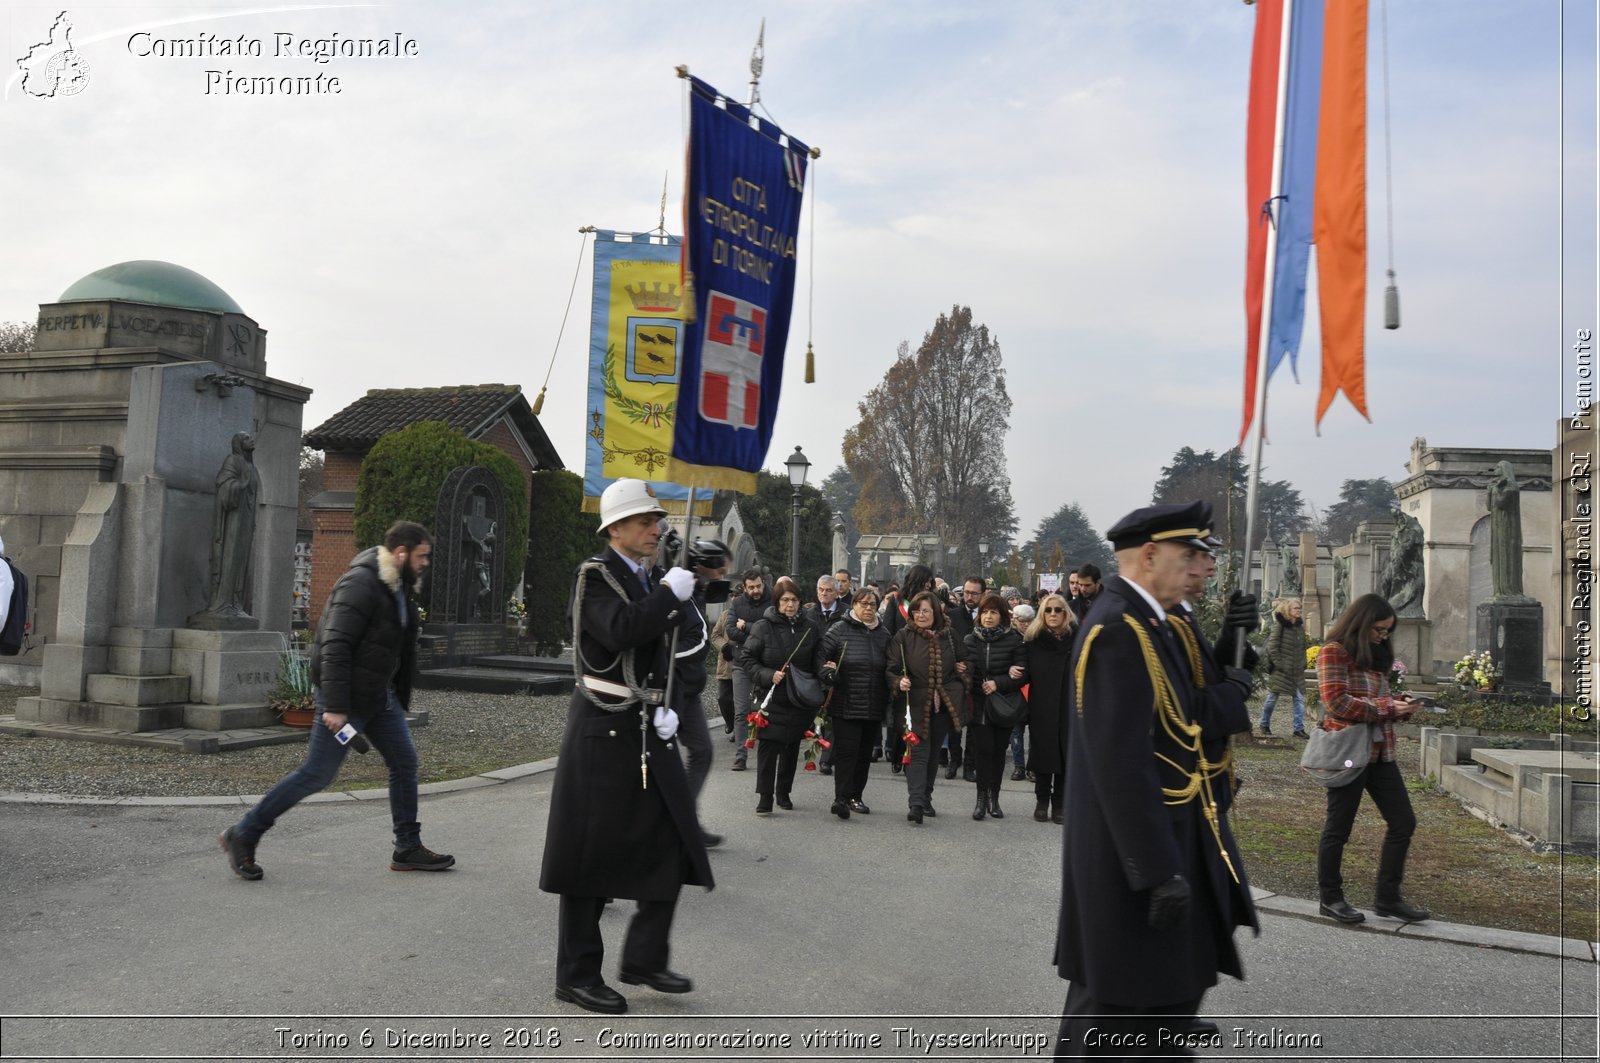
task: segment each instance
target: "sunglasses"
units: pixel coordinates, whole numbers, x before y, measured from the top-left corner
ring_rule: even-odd
[[[1061,607],[1045,607],[1042,611],[1046,614],[1051,614],[1053,613],[1058,614],[1063,613],[1067,610]]]

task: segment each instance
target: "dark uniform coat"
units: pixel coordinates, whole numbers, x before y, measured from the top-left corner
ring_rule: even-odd
[[[1191,684],[1195,687],[1195,718],[1201,725],[1201,748],[1208,766],[1207,776],[1219,817],[1219,827],[1231,851],[1238,852],[1227,818],[1237,786],[1231,744],[1231,735],[1251,729],[1246,693],[1234,683],[1226,681],[1224,667],[1193,613],[1186,606],[1178,606],[1170,614],[1184,650]],[[1259,925],[1242,864],[1236,861],[1235,869],[1244,888],[1240,899],[1244,902],[1231,913],[1235,926],[1251,926],[1259,934]]]
[[[1217,971],[1243,977],[1232,939],[1234,895],[1246,887],[1234,881],[1227,862],[1242,870],[1242,861],[1226,835],[1219,844],[1199,780],[1200,754],[1193,695],[1178,637],[1159,620],[1139,591],[1118,576],[1105,580],[1074,645],[1064,817],[1063,886],[1055,959],[1060,976],[1082,987],[1096,1001],[1138,1009],[1196,1000],[1217,981]],[[1189,913],[1175,928],[1158,932],[1148,925],[1150,891],[1181,874],[1192,890]]]
[[[641,727],[641,709],[636,703],[616,712],[603,710],[575,689],[554,777],[540,883],[542,891],[567,895],[672,901],[683,883],[713,887],[714,881],[676,739],[663,743],[652,726]],[[635,574],[615,551],[607,548],[598,558],[628,595],[624,600],[597,570],[586,572],[574,593],[581,591],[581,636],[575,669],[615,683],[623,683],[622,655],[632,654],[638,682],[659,687],[665,682],[669,631],[682,606],[669,588],[659,583],[660,568],[653,573],[654,589],[647,594]],[[641,785],[641,741],[648,756],[647,784]],[[623,699],[600,695],[600,700],[614,705]]]
[[[1027,767],[1037,774],[1064,774],[1066,759],[1068,696],[1070,677],[1069,667],[1073,640],[1070,635],[1058,638],[1045,629],[1024,645],[1028,678],[1029,715],[1027,724],[1030,734]]]

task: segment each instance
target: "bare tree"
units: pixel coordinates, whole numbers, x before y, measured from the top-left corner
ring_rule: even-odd
[[[859,406],[862,420],[847,432],[843,446],[846,463],[862,490],[853,518],[864,532],[931,530],[945,543],[971,555],[980,540],[994,542],[1017,528],[1003,447],[1011,409],[1000,348],[984,325],[974,325],[970,308],[957,305],[949,314],[941,314],[914,353],[902,342],[895,362]]]
[[[32,323],[18,322],[0,322],[0,353],[19,353],[32,351],[36,334],[36,325]]]

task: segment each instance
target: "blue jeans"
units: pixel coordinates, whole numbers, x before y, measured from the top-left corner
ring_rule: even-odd
[[[402,706],[391,691],[385,709],[364,719],[355,715],[350,719],[383,757],[389,769],[389,798],[394,828],[396,850],[403,851],[420,845],[420,825],[418,821],[418,758]],[[319,692],[307,753],[301,765],[282,779],[244,816],[235,829],[236,836],[246,844],[255,844],[285,812],[305,798],[326,788],[335,778],[347,755],[348,747],[341,745],[323,723],[323,707]]]
[[[1293,695],[1293,730],[1297,732],[1304,732],[1304,721],[1305,701],[1303,693],[1296,690]],[[1278,693],[1269,693],[1264,701],[1260,723],[1261,730],[1265,730],[1269,728],[1273,710],[1279,695]]]
[[[1010,747],[1014,766],[1017,771],[1023,771],[1025,767],[1024,738],[1026,731],[1026,724],[1018,724],[1012,729],[1010,737]]]

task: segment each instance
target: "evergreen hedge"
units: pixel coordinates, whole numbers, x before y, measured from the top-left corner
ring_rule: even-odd
[[[598,514],[583,512],[583,479],[566,470],[537,471],[533,478],[528,559],[526,569],[528,635],[538,655],[557,656],[571,636],[566,613],[576,566],[598,550]]]
[[[381,543],[386,528],[400,519],[422,524],[434,535],[440,491],[449,473],[459,466],[482,466],[500,482],[507,508],[506,526],[496,532],[507,596],[520,584],[528,550],[529,498],[522,470],[508,455],[487,444],[477,442],[442,422],[427,420],[384,435],[366,456],[359,473],[354,512],[355,538],[358,551]]]

